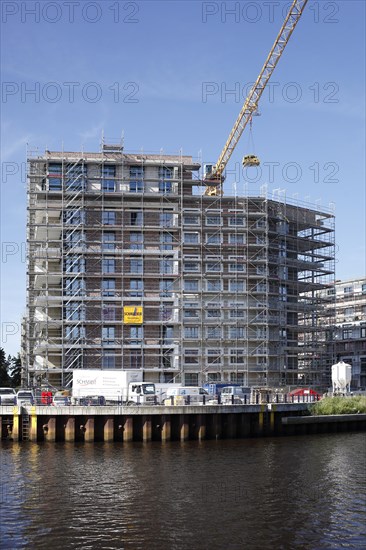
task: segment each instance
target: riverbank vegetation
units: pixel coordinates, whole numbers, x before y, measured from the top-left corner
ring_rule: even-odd
[[[311,407],[311,415],[330,415],[349,414],[366,413],[366,396],[355,396],[351,397],[327,397],[320,400]]]

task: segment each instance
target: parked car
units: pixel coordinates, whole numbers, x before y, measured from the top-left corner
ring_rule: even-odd
[[[100,396],[90,395],[92,396],[88,396],[80,398],[78,404],[84,406],[105,406],[106,404],[106,400],[104,396]]]
[[[17,404],[20,405],[34,405],[35,401],[34,395],[32,390],[28,390],[24,389],[23,390],[19,390],[16,395]]]
[[[5,387],[6,388],[0,388],[0,405],[15,405],[16,403],[16,393],[14,389]]]
[[[69,396],[57,395],[53,396],[52,405],[57,406],[67,406],[71,405],[71,400]]]

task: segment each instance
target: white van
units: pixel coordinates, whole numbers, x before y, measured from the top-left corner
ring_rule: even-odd
[[[201,387],[185,386],[183,387],[174,387],[167,389],[166,394],[167,400],[171,397],[183,397],[185,404],[203,403],[205,395],[205,403],[211,397],[206,390]]]

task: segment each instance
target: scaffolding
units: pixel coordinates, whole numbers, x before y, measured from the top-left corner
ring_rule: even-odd
[[[202,162],[180,152],[174,155],[126,152],[121,144],[103,144],[99,153],[75,152],[28,153],[28,273],[27,314],[23,326],[22,356],[29,382],[37,383],[44,378],[57,387],[70,385],[72,370],[80,368],[143,369],[145,380],[156,382],[177,381],[192,385],[212,381],[230,381],[252,386],[310,385],[327,386],[328,360],[325,355],[323,315],[326,308],[319,292],[334,283],[334,212],[261,194],[205,196],[201,170]],[[126,321],[126,311],[133,311],[136,317]]]

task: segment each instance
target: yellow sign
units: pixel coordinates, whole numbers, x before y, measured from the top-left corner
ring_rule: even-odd
[[[124,324],[142,324],[143,322],[143,307],[141,306],[124,306],[123,311],[123,320]]]

